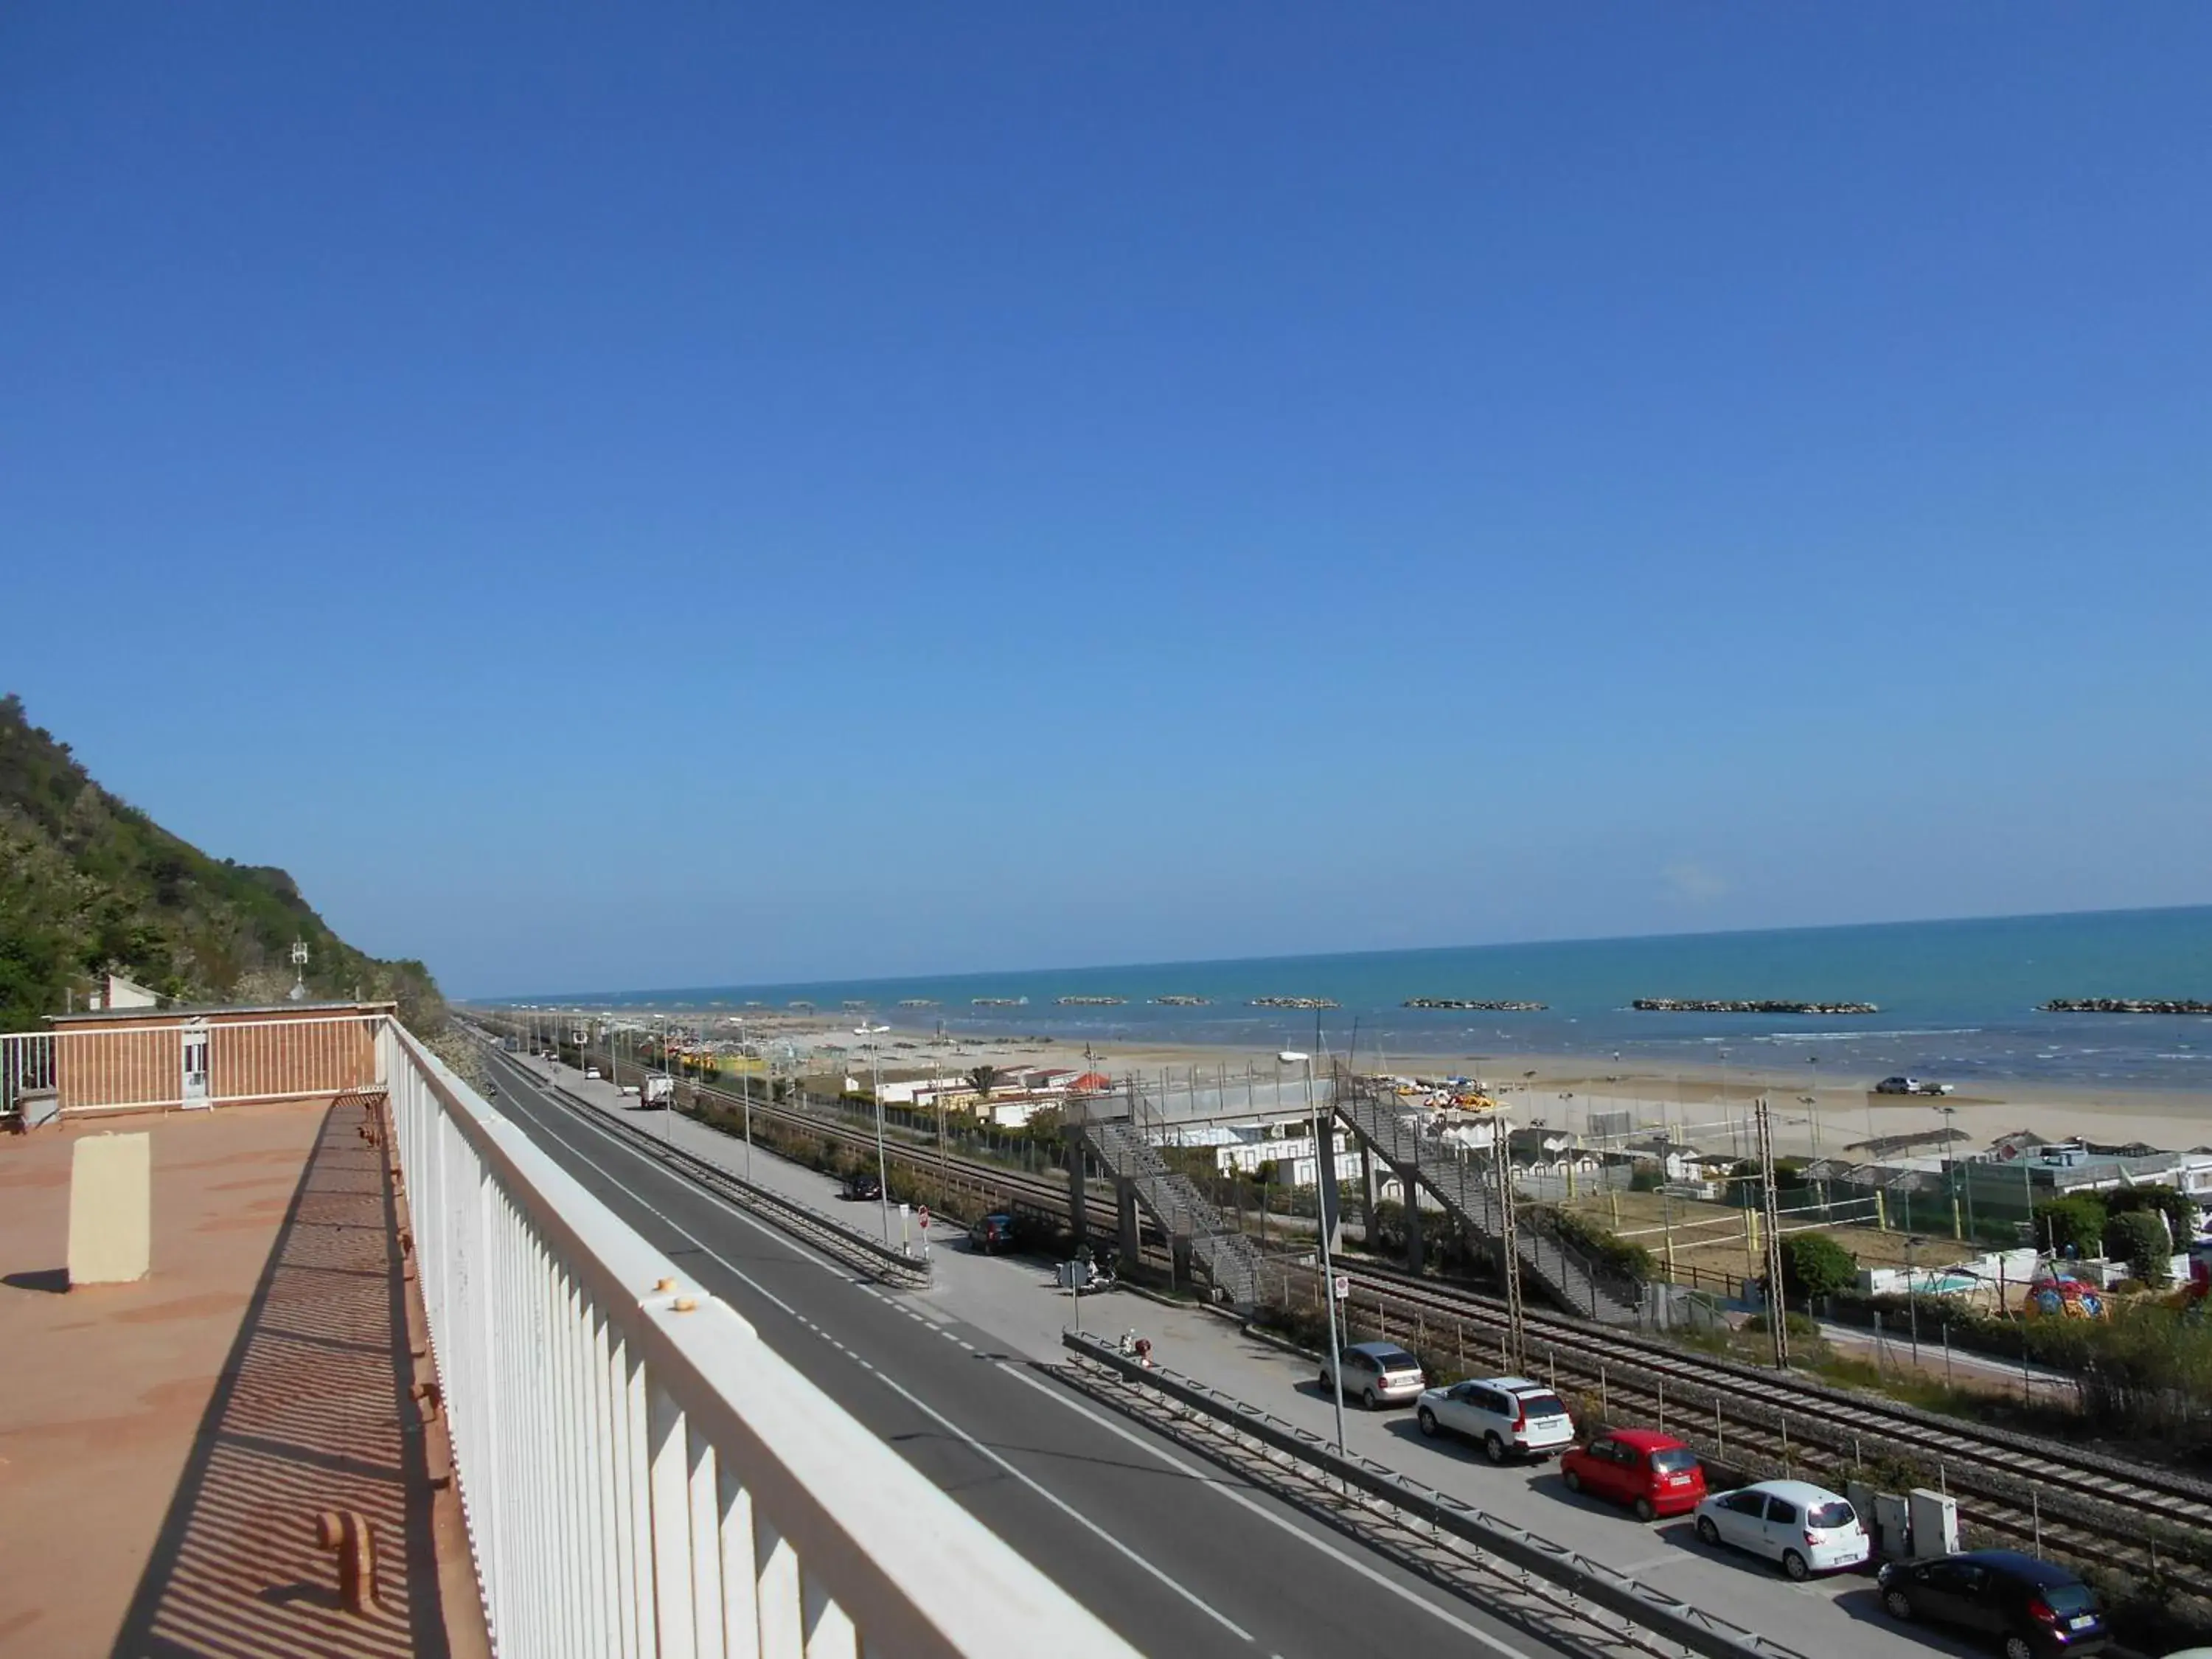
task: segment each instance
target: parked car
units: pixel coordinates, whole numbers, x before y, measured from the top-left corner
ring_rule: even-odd
[[[602,1074],[599,1069],[596,1066],[590,1066],[586,1068],[584,1076],[586,1080],[601,1080]]]
[[[1930,1082],[1906,1076],[1893,1076],[1881,1080],[1875,1087],[1874,1092],[1887,1095],[1929,1096],[1948,1096],[1954,1091],[1954,1085]]]
[[[1014,1218],[1010,1213],[994,1212],[981,1217],[971,1226],[969,1236],[971,1250],[991,1255],[1010,1248],[1014,1244]]]
[[[1383,1340],[1355,1344],[1341,1350],[1344,1396],[1371,1410],[1420,1398],[1427,1382],[1416,1357],[1398,1345]],[[1322,1387],[1333,1391],[1334,1384],[1328,1362],[1324,1358],[1318,1375]]]
[[[2095,1653],[2106,1646],[2109,1633],[2093,1591],[2072,1571],[2021,1552],[1984,1549],[1924,1560],[1893,1562],[1884,1566],[1879,1576],[1884,1606],[1893,1617],[1948,1626],[1995,1639],[2008,1659],[2051,1659],[2051,1656]]]
[[[1694,1452],[1676,1438],[1654,1431],[1626,1428],[1566,1451],[1560,1456],[1562,1480],[1569,1489],[1631,1506],[1640,1520],[1689,1513],[1707,1496],[1702,1465]]]
[[[1552,1389],[1527,1378],[1507,1376],[1469,1381],[1425,1391],[1420,1395],[1418,1421],[1423,1434],[1432,1437],[1449,1431],[1479,1441],[1490,1462],[1501,1464],[1511,1455],[1542,1459],[1573,1444],[1577,1431],[1568,1409]]]
[[[882,1182],[873,1171],[855,1171],[844,1177],[841,1194],[848,1200],[875,1200],[882,1196]]]
[[[1843,1497],[1804,1481],[1772,1480],[1708,1497],[1697,1506],[1696,1533],[1706,1544],[1723,1544],[1778,1561],[1791,1580],[1802,1582],[1813,1574],[1861,1565],[1869,1558],[1871,1544],[1850,1504]]]
[[[634,1084],[621,1085],[619,1092],[623,1097],[638,1097],[641,1093],[640,1086]]]

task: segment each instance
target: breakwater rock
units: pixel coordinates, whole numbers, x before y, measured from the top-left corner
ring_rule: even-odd
[[[1105,995],[1062,995],[1055,999],[1056,1006],[1116,1006],[1123,1005],[1126,1000],[1119,996]]]
[[[1639,997],[1631,1005],[1637,1011],[1705,1013],[1842,1016],[1870,1015],[1880,1012],[1878,1006],[1869,1002],[1830,1002],[1779,1000],[1691,1000]]]
[[[1406,1000],[1402,1005],[1405,1008],[1492,1012],[1524,1012],[1546,1011],[1547,1005],[1534,1001],[1476,1000],[1416,997]]]
[[[1297,996],[1264,996],[1251,999],[1249,1006],[1258,1007],[1279,1008],[1308,1011],[1334,1010],[1340,1006],[1336,1000],[1323,998]]]
[[[2182,1015],[2212,1015],[2212,1001],[2185,999],[2130,999],[2092,998],[2088,999],[2053,999],[2041,1006],[2041,1012]]]
[[[1211,999],[1203,996],[1183,994],[1176,994],[1155,997],[1151,1000],[1154,1006],[1202,1006],[1210,1005]]]
[[[1028,1002],[1027,996],[1015,997],[976,997],[971,1000],[971,1006],[977,1007],[988,1007],[994,1008],[1026,1006]]]

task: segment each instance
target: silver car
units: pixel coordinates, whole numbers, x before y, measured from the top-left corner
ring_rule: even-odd
[[[1427,1385],[1425,1376],[1416,1357],[1399,1346],[1384,1340],[1355,1344],[1342,1350],[1344,1397],[1371,1409],[1407,1403],[1419,1398]],[[1333,1377],[1326,1358],[1320,1368],[1319,1381],[1324,1390],[1333,1390]]]

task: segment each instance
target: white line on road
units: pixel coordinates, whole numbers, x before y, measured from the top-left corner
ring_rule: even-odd
[[[1517,1648],[1466,1621],[1428,1599],[1223,1483],[1214,1473],[1194,1466],[1011,1364],[1000,1360],[999,1368],[1060,1405],[1132,1443],[1169,1467],[1193,1479],[1352,1571],[1507,1659],[1531,1659],[1526,1650]]]
[[[870,1367],[872,1374],[921,1412],[1166,1587],[1244,1641],[1252,1642],[1251,1634],[1146,1558],[1137,1553],[916,1395],[884,1370]],[[662,1212],[601,1165],[595,1165],[610,1182],[668,1225],[674,1232],[774,1304],[805,1324],[813,1324],[757,1280]],[[586,1119],[581,1121],[626,1152],[632,1150]],[[821,1330],[825,1339],[849,1356],[851,1351]],[[582,1149],[564,1139],[564,1143],[580,1153]],[[753,1219],[732,1210],[743,1220]]]

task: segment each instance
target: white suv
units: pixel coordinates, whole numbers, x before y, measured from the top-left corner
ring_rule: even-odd
[[[1511,1376],[1469,1381],[1425,1391],[1419,1399],[1418,1419],[1422,1433],[1433,1437],[1449,1431],[1479,1441],[1490,1462],[1501,1464],[1511,1455],[1540,1458],[1553,1455],[1576,1443],[1577,1430],[1565,1406],[1549,1388],[1526,1378]]]

